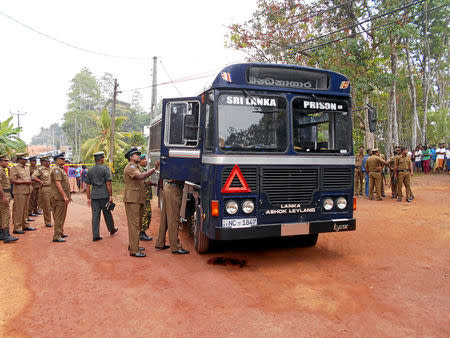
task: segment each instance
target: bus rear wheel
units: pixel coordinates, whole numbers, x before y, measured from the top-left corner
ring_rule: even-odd
[[[208,252],[210,247],[211,241],[201,230],[202,228],[202,222],[203,222],[201,210],[198,206],[194,215],[194,247],[197,253],[201,253],[200,254]]]
[[[316,245],[318,238],[319,233],[314,234],[302,235],[296,236],[297,244],[302,247],[311,247]]]

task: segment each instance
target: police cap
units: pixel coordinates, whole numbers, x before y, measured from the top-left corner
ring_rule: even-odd
[[[44,157],[40,157],[40,161],[50,161],[50,156],[42,156]]]
[[[28,160],[31,161],[36,161],[37,159],[37,157],[35,156],[32,156],[28,157]]]
[[[380,151],[380,149],[378,148],[374,148],[373,150],[372,148],[372,153],[375,153]]]
[[[106,154],[102,151],[98,152],[97,152],[92,155],[92,156],[97,157],[104,157],[104,154]]]
[[[132,148],[124,155],[126,159],[129,159],[131,155],[137,153],[139,155],[141,155],[141,153],[138,148],[134,147]]]
[[[24,153],[16,153],[15,155],[17,159],[22,159],[20,158],[27,159],[25,158],[29,155],[28,154],[27,152],[22,152]]]
[[[57,154],[53,156],[54,161],[55,160],[59,158],[61,159],[65,159],[65,152],[63,152],[58,154]]]
[[[7,154],[4,154],[0,155],[0,161],[8,161],[10,160]]]

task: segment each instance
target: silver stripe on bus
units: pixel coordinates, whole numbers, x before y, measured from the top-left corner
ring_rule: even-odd
[[[151,157],[160,157],[160,152],[159,151],[157,152],[151,152],[149,153]]]
[[[200,158],[200,150],[198,149],[194,150],[174,149],[169,149],[169,157],[182,158]]]
[[[236,164],[243,165],[355,165],[355,157],[353,156],[338,157],[332,156],[294,156],[272,155],[263,156],[259,155],[231,155],[227,156],[221,155],[206,155],[204,154],[202,158],[202,163],[208,164],[225,165],[232,165]]]

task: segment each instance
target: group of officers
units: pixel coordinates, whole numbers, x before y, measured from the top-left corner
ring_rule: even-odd
[[[411,190],[410,181],[413,172],[413,168],[411,158],[408,154],[408,149],[398,146],[394,147],[394,155],[390,157],[387,161],[384,156],[380,154],[380,149],[376,148],[367,150],[367,155],[364,154],[364,148],[360,146],[359,152],[355,157],[355,196],[363,195],[364,176],[368,182],[368,199],[373,201],[374,189],[376,194],[376,200],[382,200],[382,197],[385,197],[384,188],[384,167],[388,167],[390,171],[390,178],[392,194],[391,198],[401,202],[403,198],[402,188],[405,186],[406,193],[405,200],[410,203],[414,197]]]
[[[0,239],[7,243],[19,240],[10,233],[10,202],[13,198],[13,234],[24,234],[28,231],[37,230],[28,223],[34,220],[28,217],[41,214],[39,208],[43,209],[45,227],[54,227],[53,242],[65,242],[68,235],[64,233],[64,225],[67,213],[68,204],[72,201],[69,179],[64,167],[65,163],[65,152],[53,156],[55,165],[51,167],[50,157],[40,157],[41,166],[36,165],[36,157],[28,157],[28,153],[17,153],[16,158],[16,164],[10,166],[10,160],[7,155],[0,155]],[[146,155],[141,153],[138,148],[132,148],[124,155],[129,162],[124,171],[125,190],[124,195],[124,202],[128,225],[129,243],[128,249],[131,257],[145,257],[144,248],[139,246],[139,240],[151,241],[152,237],[146,234],[151,221],[151,212],[152,184],[148,178],[159,168],[159,160],[153,169],[146,171],[147,162]],[[111,237],[119,230],[114,225],[114,220],[111,212],[114,208],[111,173],[110,169],[104,165],[104,152],[93,153],[95,165],[88,170],[86,196],[92,211],[92,233],[94,242],[101,240],[100,231],[100,218],[102,212]],[[187,254],[190,252],[182,247],[178,237],[179,227],[179,213],[181,205],[183,182],[170,180],[162,190],[163,205],[159,232],[155,247],[158,250],[171,249],[173,254]],[[166,235],[168,231],[170,245],[166,245]],[[29,160],[30,166],[26,165]]]

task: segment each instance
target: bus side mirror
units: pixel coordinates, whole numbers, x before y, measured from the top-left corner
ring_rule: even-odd
[[[368,113],[369,131],[372,133],[376,132],[377,128],[377,111],[375,107],[371,106],[370,105],[368,109]]]

